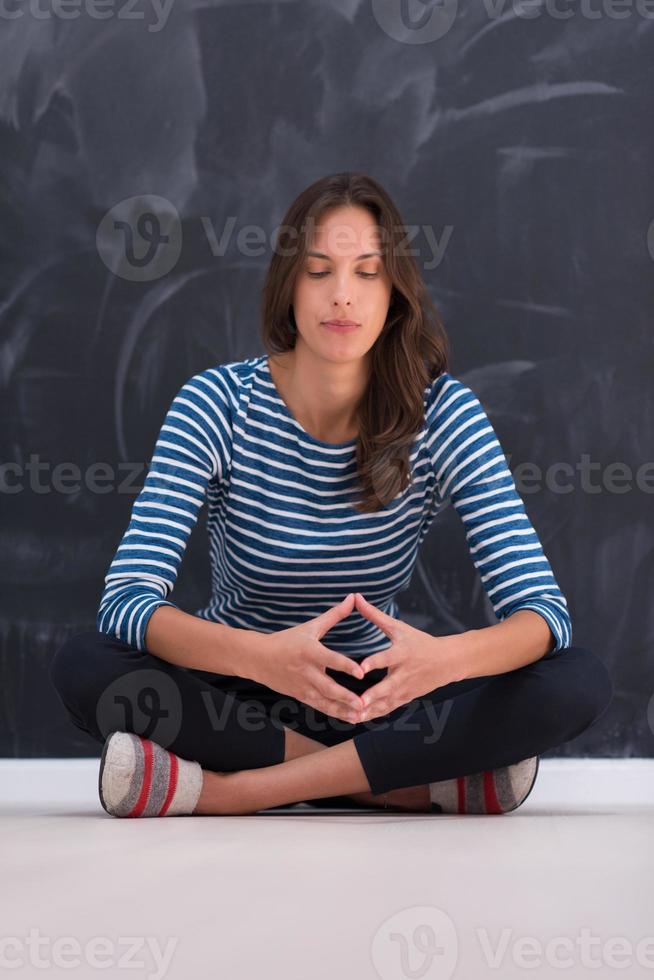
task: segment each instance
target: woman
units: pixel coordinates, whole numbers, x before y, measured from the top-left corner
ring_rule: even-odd
[[[448,339],[413,258],[399,213],[384,189],[368,175],[347,173],[324,177],[303,191],[286,214],[264,285],[262,311],[264,355],[207,368],[182,385],[161,427],[143,490],[107,574],[95,631],[74,636],[55,654],[51,679],[75,724],[104,743],[100,772],[100,802],[114,816],[248,813],[302,801],[417,811],[503,813],[519,807],[534,785],[540,753],[578,735],[603,713],[612,697],[611,679],[597,655],[572,643],[569,609],[517,491],[493,427],[473,391],[448,372]],[[449,499],[464,522],[470,553],[499,622],[486,628],[435,637],[398,620],[395,595],[409,585],[418,549],[434,517]],[[192,527],[206,499],[213,589],[210,603],[190,616],[169,600]]]

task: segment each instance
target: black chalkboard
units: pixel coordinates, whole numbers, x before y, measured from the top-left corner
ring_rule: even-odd
[[[522,497],[572,611],[575,643],[592,649],[609,665],[617,693],[602,721],[552,755],[652,756],[654,735],[647,716],[654,672],[654,349],[652,338],[654,235],[653,24],[635,4],[619,19],[597,0],[598,18],[569,3],[570,17],[519,15],[516,4],[444,3],[431,39],[428,4],[339,3],[175,4],[162,24],[150,5],[129,6],[143,18],[91,19],[3,19],[0,34],[0,211],[0,376],[2,439],[0,642],[3,686],[0,751],[3,756],[99,755],[101,747],[71,725],[50,684],[46,669],[56,649],[73,633],[93,628],[104,576],[126,523],[164,414],[179,386],[197,370],[261,353],[257,305],[274,231],[291,199],[324,173],[360,169],[381,180],[415,230],[421,270],[453,341],[452,372],[476,391],[496,427],[512,470],[531,463],[573,489],[566,493],[544,479]],[[453,632],[495,622],[468,554],[462,524],[448,507],[424,541],[411,589],[400,596],[401,617],[435,634]],[[171,246],[152,276],[117,265],[125,227],[138,214],[154,213]],[[208,562],[202,516],[189,545],[174,599],[189,611],[208,597]],[[248,250],[237,237],[248,224],[263,230],[266,246]],[[89,482],[99,462],[115,475],[104,493]],[[631,473],[618,492],[605,485],[618,462]]]

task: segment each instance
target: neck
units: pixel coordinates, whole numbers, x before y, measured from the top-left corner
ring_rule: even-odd
[[[346,362],[335,362],[316,357],[307,347],[298,343],[297,348],[268,358],[273,379],[283,399],[294,416],[309,433],[321,441],[339,442],[348,441],[358,435],[357,405],[368,383],[368,366],[366,357]]]

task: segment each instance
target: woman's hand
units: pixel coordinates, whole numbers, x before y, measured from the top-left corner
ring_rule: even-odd
[[[327,666],[359,678],[364,677],[360,664],[349,657],[331,650],[320,642],[322,636],[340,621],[350,615],[354,608],[354,594],[350,593],[344,601],[305,623],[269,634],[258,634],[261,654],[257,654],[255,666],[252,675],[255,680],[278,692],[288,695],[328,715],[353,723],[359,720],[362,705],[360,698],[325,673]]]
[[[374,669],[388,667],[386,676],[362,695],[364,710],[360,721],[366,721],[389,713],[396,708],[448,683],[461,679],[461,650],[459,633],[444,637],[435,637],[387,615],[356,592],[356,608],[362,615],[380,628],[392,641],[392,646],[386,650],[363,659],[360,664],[366,673]]]

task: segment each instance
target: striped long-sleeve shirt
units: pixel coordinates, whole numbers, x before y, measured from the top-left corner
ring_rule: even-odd
[[[193,615],[239,628],[269,633],[308,621],[356,590],[392,617],[399,615],[395,596],[409,585],[420,545],[437,513],[449,498],[464,524],[469,552],[497,618],[501,621],[519,609],[532,609],[546,620],[556,641],[552,653],[571,644],[572,630],[567,604],[524,507],[495,432],[476,394],[446,371],[424,388],[425,420],[410,449],[412,483],[377,513],[360,514],[352,505],[352,492],[356,487],[356,439],[335,445],[315,439],[298,423],[275,388],[266,354],[205,369],[186,381],[175,396],[160,429],[144,485],[134,503],[128,525],[106,575],[97,618],[97,629],[144,651],[147,624],[156,607],[168,605],[191,530],[205,501],[211,570],[210,602]],[[358,658],[388,648],[389,638],[356,610],[323,635],[322,642],[337,651]]]

